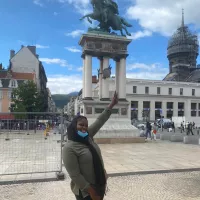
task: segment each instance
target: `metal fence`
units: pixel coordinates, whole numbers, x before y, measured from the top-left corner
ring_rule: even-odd
[[[0,122],[0,175],[28,174],[31,173],[42,173],[55,172],[62,173],[62,154],[63,136],[65,132],[64,118],[61,113],[1,113],[0,116],[1,117]]]

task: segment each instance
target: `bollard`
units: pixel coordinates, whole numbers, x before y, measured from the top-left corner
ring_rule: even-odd
[[[7,128],[6,139],[4,140],[9,141],[10,140],[9,137],[9,131],[8,133],[9,129],[9,121],[7,119]]]

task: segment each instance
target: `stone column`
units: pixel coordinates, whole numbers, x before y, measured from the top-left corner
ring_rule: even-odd
[[[150,101],[150,120],[156,121],[155,120],[155,101]]]
[[[84,66],[85,70],[85,85],[84,89],[85,89],[84,95],[84,99],[91,100],[92,100],[92,56],[88,55],[85,55],[85,62]]]
[[[126,100],[126,58],[122,58],[120,59],[119,74],[119,93],[118,97],[119,95],[119,100]]]
[[[100,58],[100,63],[99,76],[99,99],[103,98],[102,97],[102,85],[103,71],[103,58]]]
[[[110,100],[109,95],[109,84],[108,80],[103,78],[102,81],[102,96],[101,100],[104,101],[108,101]],[[109,59],[108,57],[104,57],[103,60],[103,70],[109,67]]]
[[[83,58],[83,73],[82,71],[83,75],[83,80],[82,93],[82,98],[85,98],[85,57],[81,57]]]
[[[116,91],[119,95],[119,77],[120,79],[119,72],[120,64],[119,60],[116,60],[116,67],[115,72],[116,70],[115,75],[115,83]]]
[[[173,115],[174,117],[178,117],[178,102],[176,101],[174,101],[173,106]]]
[[[143,108],[143,101],[140,101],[139,99],[138,104],[138,120],[143,120],[142,114]]]
[[[162,103],[162,117],[163,115],[165,119],[167,115],[167,103],[168,102],[164,101]]]

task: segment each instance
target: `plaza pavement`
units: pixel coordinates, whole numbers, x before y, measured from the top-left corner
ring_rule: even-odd
[[[142,175],[132,176],[118,177],[108,178],[108,184],[109,190],[104,200],[200,200],[200,172],[188,172],[186,173],[177,173]],[[42,183],[34,183],[11,185],[4,185],[0,186],[0,199],[3,200],[52,200],[56,199],[61,200],[76,200],[70,189],[70,181],[68,178],[64,181],[58,181]]]
[[[125,144],[108,144],[100,145],[105,164],[105,168],[110,176],[132,175],[133,174],[152,173],[188,170],[200,170],[200,160],[197,158],[200,153],[200,146],[196,145],[188,145],[181,143],[173,143],[166,141],[156,140],[158,141],[148,141],[147,143]],[[5,183],[5,181],[30,180],[44,179],[48,178],[55,179],[55,171],[59,171],[60,167],[60,155],[61,145],[56,141],[60,140],[60,135],[51,133],[47,140],[44,140],[44,135],[42,131],[38,131],[36,134],[32,131],[29,136],[25,133],[17,134],[9,134],[10,141],[5,140],[7,136],[6,134],[0,134],[0,184]],[[5,174],[12,174],[15,173],[14,175],[2,175]],[[66,173],[65,169],[62,170]]]

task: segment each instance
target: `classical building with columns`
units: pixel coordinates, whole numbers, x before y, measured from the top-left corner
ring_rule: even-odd
[[[133,79],[125,79],[126,87],[126,98],[129,103],[128,111],[128,115],[130,119],[135,119],[140,121],[144,121],[144,113],[147,114],[150,121],[154,121],[164,115],[164,118],[181,117],[185,116],[186,119],[199,125],[200,125],[200,83],[181,82],[161,81]],[[108,94],[108,98],[112,98],[115,90],[116,84],[115,78],[109,78],[107,81]],[[93,90],[93,94],[92,98],[95,100],[99,100],[100,88],[100,81]],[[77,107],[77,103],[73,106]],[[77,98],[81,99],[81,96]],[[115,114],[116,116],[119,114]]]

